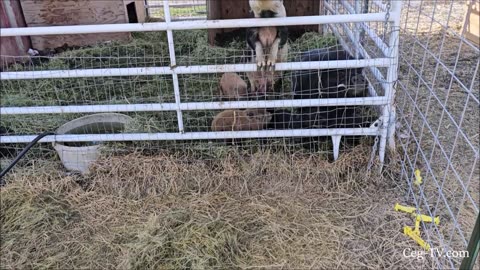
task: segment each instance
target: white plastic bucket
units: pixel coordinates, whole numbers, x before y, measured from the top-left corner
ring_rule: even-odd
[[[132,118],[126,115],[115,113],[103,113],[101,114],[97,114],[85,116],[66,123],[57,129],[56,134],[109,134],[118,133],[124,130],[125,126]],[[77,171],[81,173],[87,173],[90,165],[99,157],[101,144],[93,142],[89,143],[64,143],[57,142],[52,145],[57,152],[65,168],[71,171]]]

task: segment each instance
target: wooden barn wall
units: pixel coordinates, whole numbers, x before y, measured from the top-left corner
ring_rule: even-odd
[[[28,50],[31,46],[29,37],[0,37],[0,71],[7,65],[15,61],[15,59],[7,56],[26,56]],[[8,28],[27,27],[23,16],[22,11],[19,0],[0,0],[0,28]]]
[[[207,7],[208,19],[212,20],[217,19],[230,19],[249,18],[249,12],[250,10],[248,0],[209,0],[207,3]],[[284,3],[288,17],[301,16],[308,16],[319,15],[322,5],[320,0],[285,0]],[[311,25],[307,26],[295,26],[289,27],[289,30],[294,37],[306,31],[319,31],[319,25]],[[209,32],[209,43],[214,44],[216,39],[224,33],[228,33],[239,29],[211,29]]]
[[[26,21],[28,27],[48,26],[75,25],[98,24],[128,23],[125,4],[123,0],[61,0],[22,0],[21,3]],[[31,38],[33,47],[40,50],[57,48],[66,44],[69,46],[84,46],[114,40],[126,41],[131,37],[130,33],[111,33],[106,34],[89,34],[67,35],[37,36]]]

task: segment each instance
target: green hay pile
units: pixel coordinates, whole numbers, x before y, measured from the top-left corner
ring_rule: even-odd
[[[175,102],[171,76],[128,76],[126,77],[107,77],[2,81],[0,105],[5,107],[22,106],[125,104]],[[149,32],[147,33],[135,33],[132,41],[125,44],[113,42],[62,52],[44,64],[17,64],[10,67],[8,71],[114,68],[168,66],[170,62],[166,34],[162,32]],[[206,30],[194,30],[192,31],[178,31],[174,32],[177,65],[205,65],[238,63],[245,52],[246,45],[242,36],[223,47],[212,47],[208,43]],[[212,97],[217,95],[220,74],[188,74],[179,76],[183,102],[212,101]],[[33,117],[23,116],[3,116],[0,123],[9,127],[19,134],[36,134],[48,130],[53,130],[60,125],[81,115],[37,115]],[[130,114],[143,129],[154,131],[178,131],[176,113],[166,112],[157,113],[140,113]],[[291,58],[295,57],[297,52],[334,45],[336,41],[333,37],[320,35],[316,33],[308,33],[291,43]],[[205,131],[209,126],[215,112],[184,112],[185,125],[188,131]],[[286,80],[283,91],[286,94],[290,92],[290,82]]]

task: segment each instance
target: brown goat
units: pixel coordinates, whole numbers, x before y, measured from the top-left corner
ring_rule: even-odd
[[[220,84],[219,88],[222,99],[223,98],[231,100],[232,99],[240,99],[240,98],[248,95],[248,87],[246,82],[236,73],[226,73],[222,75],[220,80]]]
[[[211,125],[212,131],[236,131],[259,130],[264,129],[269,122],[271,121],[272,117],[271,113],[267,112],[266,109],[248,109],[244,110],[226,110],[216,115]]]

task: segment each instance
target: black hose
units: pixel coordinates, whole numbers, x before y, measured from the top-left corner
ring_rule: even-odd
[[[23,149],[21,153],[9,164],[9,166],[0,173],[0,186],[4,186],[5,183],[3,178],[18,162],[37,142],[46,136],[52,135],[56,135],[55,134],[54,132],[46,132],[39,135]]]

